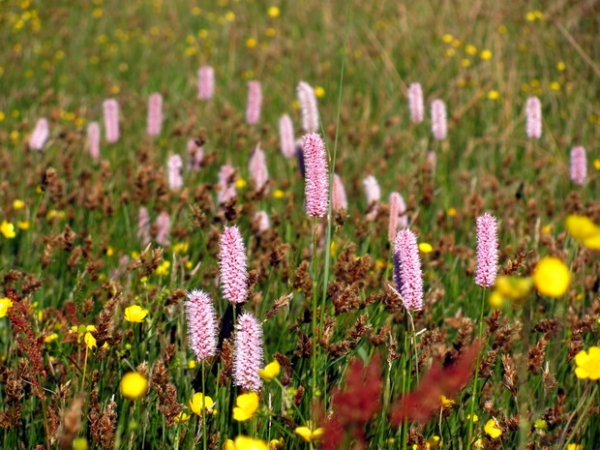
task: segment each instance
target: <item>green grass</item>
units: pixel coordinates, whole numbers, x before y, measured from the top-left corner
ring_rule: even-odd
[[[293,364],[281,383],[265,383],[256,417],[241,424],[231,419],[238,393],[219,357],[207,364],[206,394],[216,401],[217,414],[207,417],[209,446],[216,448],[241,434],[265,440],[284,438],[286,448],[310,448],[293,430],[311,419],[323,425],[323,416],[333,415],[332,389],[342,386],[353,358],[367,363],[376,354],[382,354],[383,408],[365,428],[369,448],[424,448],[425,440],[437,434],[444,449],[474,448],[468,444],[470,405],[479,418],[471,433],[486,448],[567,448],[568,442],[592,449],[600,437],[596,419],[598,390],[595,382],[576,379],[573,356],[598,342],[598,254],[582,248],[564,232],[564,217],[577,211],[600,223],[598,199],[600,160],[597,147],[600,135],[598,9],[595,5],[521,1],[494,7],[488,2],[291,2],[233,1],[205,2],[198,8],[186,1],[2,1],[0,7],[3,52],[0,56],[0,156],[1,168],[0,219],[16,226],[16,238],[0,237],[0,266],[4,296],[15,295],[23,307],[23,321],[31,326],[30,340],[21,345],[14,311],[0,322],[0,439],[3,448],[57,448],[61,439],[83,438],[91,448],[195,448],[203,445],[202,418],[193,414],[188,423],[173,423],[174,411],[191,413],[187,403],[201,388],[200,365],[193,366],[181,291],[203,289],[212,296],[220,319],[228,307],[218,286],[218,240],[224,225],[236,223],[242,231],[255,281],[251,300],[242,307],[263,321],[265,364],[279,352]],[[528,277],[541,257],[554,254],[568,264],[573,276],[569,291],[557,300],[531,292],[525,301],[494,313],[485,299],[482,359],[491,358],[488,372],[454,396],[455,405],[445,407],[426,424],[406,423],[399,428],[390,424],[388,413],[401,395],[415,389],[434,360],[450,362],[479,335],[482,289],[475,285],[475,219],[486,211],[498,218],[501,271]],[[322,89],[318,110],[331,164],[343,179],[350,203],[343,225],[324,221],[314,253],[313,222],[303,211],[304,185],[295,161],[281,156],[277,126],[280,115],[291,114],[299,138],[301,121],[295,89],[300,80]],[[415,316],[415,338],[402,309],[383,304],[388,284],[393,284],[386,214],[368,223],[362,181],[370,173],[380,181],[383,204],[394,190],[406,198],[412,229],[434,252],[421,255],[425,290],[425,311]],[[422,83],[427,111],[432,100],[442,98],[449,109],[448,140],[433,140],[428,117],[423,124],[411,124],[405,90],[412,81]],[[90,159],[86,146],[86,125],[102,119],[102,100],[116,97],[122,110],[120,141],[112,146],[102,140],[100,164]],[[156,243],[146,250],[136,236],[139,207],[147,207],[153,220],[164,210],[172,219],[171,244],[188,243],[188,250],[177,254],[170,245],[149,265]],[[171,193],[166,186],[166,160],[176,152],[186,161],[186,141],[201,136],[212,161],[198,172],[184,172],[185,190]],[[224,163],[232,164],[247,184],[238,190],[237,218],[229,222],[219,213],[213,188]],[[249,154],[259,144],[267,154],[271,187],[265,198],[254,198],[247,169]],[[534,142],[526,138],[524,104],[530,94],[540,97],[543,107],[543,136]],[[165,121],[159,138],[146,136],[146,100],[153,91],[163,93]],[[133,402],[118,391],[121,376],[134,368],[152,380],[146,396]],[[263,104],[259,126],[244,123],[248,79],[262,82]],[[215,67],[217,95],[208,103],[196,99],[196,71],[203,63]],[[587,147],[588,179],[581,188],[569,180],[569,150],[576,145]],[[28,151],[28,136],[41,116],[50,119],[50,137],[43,152]],[[108,347],[89,349],[70,327],[111,323],[107,333],[93,332]],[[321,307],[314,336],[312,296],[293,282],[303,261],[310,263],[308,283]],[[358,305],[337,315],[331,296],[336,282]],[[260,209],[270,214],[272,229],[263,237],[252,232],[252,214]],[[328,333],[328,344],[317,342],[316,358],[301,353],[297,329],[312,340]],[[151,311],[143,323],[126,323],[123,310],[136,303]],[[544,349],[540,364],[530,370],[522,351],[539,343]],[[502,358],[511,360],[519,376],[513,396],[507,386]],[[557,332],[518,334],[546,319],[558,320]],[[81,427],[66,425],[65,415],[80,393],[84,401],[72,414],[81,418]],[[483,427],[493,416],[500,422],[502,437],[490,439]],[[60,196],[43,181],[49,167],[55,169],[61,188]],[[437,153],[437,166],[429,181],[424,169],[427,150]],[[35,369],[29,353],[32,346],[40,349],[45,376]],[[267,319],[275,300],[290,294],[289,305]],[[123,256],[140,263],[111,278]],[[371,330],[355,340],[351,333],[360,317]],[[167,275],[154,273],[161,260],[171,262]],[[369,337],[390,327],[379,347]],[[274,250],[284,255],[278,265],[270,264]],[[267,14],[270,6],[279,6],[279,17]],[[16,198],[25,201],[24,209],[13,208]],[[297,390],[306,392],[293,406]],[[491,331],[488,321],[502,323]],[[502,332],[510,336],[498,346]],[[16,225],[27,220],[27,231]]]

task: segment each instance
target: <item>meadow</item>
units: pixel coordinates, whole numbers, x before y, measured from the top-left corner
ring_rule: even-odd
[[[223,0],[202,2],[175,0],[0,0],[0,174],[0,443],[4,449],[339,449],[595,449],[600,447],[600,294],[600,151],[600,5],[594,1],[431,1],[404,2]]]

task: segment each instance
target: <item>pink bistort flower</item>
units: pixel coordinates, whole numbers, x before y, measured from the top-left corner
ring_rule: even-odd
[[[175,154],[170,156],[167,163],[168,169],[168,180],[169,188],[173,191],[180,190],[183,186],[183,179],[182,174],[183,166],[183,162],[179,154]]]
[[[48,119],[42,118],[37,121],[33,132],[30,137],[29,142],[29,148],[33,150],[37,150],[39,151],[43,150],[44,145],[49,136],[49,128]]]
[[[108,99],[103,102],[103,113],[104,121],[105,135],[107,142],[112,143],[116,143],[119,139],[120,135],[119,126],[119,105],[116,99]]]
[[[100,126],[98,122],[90,122],[87,128],[88,148],[90,156],[97,162],[100,158]]]
[[[166,211],[162,211],[159,215],[156,220],[157,230],[156,241],[159,245],[163,246],[167,246],[170,244],[169,235],[170,237],[171,220],[169,215]]]
[[[190,345],[195,354],[198,361],[202,361],[216,354],[217,346],[217,318],[214,305],[209,295],[201,290],[193,290],[187,294],[188,299],[185,303],[186,312],[188,327],[188,332],[190,340]]]
[[[256,192],[260,192],[264,189],[267,184],[269,177],[268,170],[266,162],[266,157],[264,151],[257,147],[252,154],[249,161],[249,172],[254,183],[254,188]]]
[[[213,68],[209,66],[202,66],[198,71],[198,98],[202,100],[210,100],[214,94],[215,83],[214,72]]]
[[[219,254],[220,282],[223,293],[223,297],[232,303],[237,304],[245,302],[247,295],[247,262],[246,251],[243,239],[237,226],[234,226],[225,228],[221,236]]]
[[[447,116],[445,103],[441,100],[437,99],[432,102],[431,107],[431,111],[432,133],[435,139],[439,141],[446,139],[447,135]]]
[[[142,245],[146,246],[151,240],[150,221],[150,217],[147,208],[141,206],[139,210],[138,221],[138,226],[137,235],[138,239],[142,242]]]
[[[219,188],[217,196],[219,204],[223,204],[228,202],[233,199],[236,195],[235,176],[236,172],[234,168],[230,165],[222,165],[219,174]]]
[[[586,152],[583,146],[577,146],[572,148],[570,155],[570,176],[573,183],[580,185],[584,184],[587,174],[587,167]]]
[[[305,168],[305,201],[306,211],[309,216],[322,217],[326,215],[328,210],[329,194],[329,180],[327,162],[327,157],[324,143],[320,135],[316,133],[304,135],[302,144]]]
[[[148,105],[147,130],[148,135],[153,136],[158,136],[160,133],[163,119],[162,110],[163,99],[161,94],[157,93],[153,93],[149,98]]]
[[[283,115],[279,121],[279,126],[280,142],[281,150],[284,156],[289,159],[294,157],[296,150],[295,146],[293,124],[291,118],[287,115]]]
[[[476,284],[483,287],[489,287],[494,285],[498,269],[498,244],[496,219],[491,215],[486,213],[478,218],[476,226],[477,230],[477,266],[475,280]]]
[[[251,125],[258,124],[260,118],[261,110],[262,97],[261,84],[259,81],[248,81],[248,99],[246,113],[246,122]]]
[[[204,154],[202,146],[198,146],[194,139],[190,139],[187,144],[188,160],[188,169],[191,171],[198,171],[200,168],[203,160]]]
[[[408,100],[411,119],[413,123],[421,123],[424,119],[424,105],[423,94],[421,86],[419,83],[411,83],[408,89]]]
[[[531,97],[527,99],[526,106],[526,131],[528,138],[533,139],[539,139],[542,134],[542,118],[541,103],[538,97]]]
[[[239,316],[235,334],[233,374],[234,385],[239,386],[246,390],[258,392],[262,386],[262,382],[258,372],[262,367],[263,361],[263,355],[262,328],[259,322],[251,313],[245,312]]]
[[[421,266],[416,236],[412,231],[405,229],[397,233],[394,243],[394,277],[396,288],[401,295],[405,308],[409,310],[421,311],[423,307],[423,286]]]
[[[333,174],[332,199],[332,207],[333,211],[340,211],[348,209],[348,204],[346,192],[341,178],[338,174]]]
[[[363,180],[363,184],[365,191],[367,203],[367,212],[366,219],[370,221],[374,220],[376,218],[378,211],[378,205],[380,201],[381,197],[381,192],[380,187],[377,180],[373,175],[369,175]]]
[[[302,115],[302,124],[303,130],[307,133],[317,133],[319,129],[319,116],[316,96],[312,87],[307,82],[300,82],[297,88],[297,94],[301,109]]]
[[[398,228],[403,229],[407,227],[408,223],[406,212],[406,205],[402,196],[397,192],[392,192],[389,197],[389,215],[388,238],[390,242],[393,242],[397,234]]]

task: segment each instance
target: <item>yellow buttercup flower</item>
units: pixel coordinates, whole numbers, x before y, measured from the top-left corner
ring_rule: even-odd
[[[141,323],[147,315],[149,311],[145,309],[138,305],[131,305],[125,309],[125,320],[129,322],[136,323]]]
[[[15,228],[13,224],[5,220],[4,219],[0,225],[0,233],[7,239],[11,239],[16,237],[16,235]]]
[[[502,430],[495,419],[492,418],[485,424],[484,429],[485,433],[493,439],[495,439],[501,436],[502,434]]]
[[[575,356],[574,360],[577,366],[575,370],[576,377],[580,379],[589,379],[594,381],[600,379],[600,347],[591,346],[588,351],[582,350]]]
[[[0,299],[0,318],[4,318],[7,314],[8,313],[8,309],[12,307],[13,303],[9,298],[5,297]]]
[[[30,227],[30,222],[28,221],[21,221],[17,222],[17,227],[22,230],[28,230]]]
[[[13,207],[15,210],[19,210],[24,208],[25,207],[25,203],[24,201],[19,199],[15,199],[13,202]]]
[[[571,276],[568,268],[559,258],[553,257],[543,257],[538,263],[533,274],[533,283],[540,294],[556,298],[563,296],[566,292],[570,284]]]
[[[270,381],[280,375],[281,367],[277,360],[275,360],[268,364],[265,368],[258,371],[259,376],[265,381]]]
[[[255,439],[245,436],[237,436],[234,442],[234,450],[269,450],[269,446],[266,442],[259,439]]]
[[[320,86],[316,86],[314,89],[315,96],[318,98],[322,98],[325,94],[325,92],[324,88]]]
[[[447,396],[441,395],[440,398],[443,407],[444,406],[451,406],[455,404],[455,401],[446,397]]]
[[[70,328],[70,332],[78,334],[78,343],[83,338],[86,345],[89,349],[96,347],[96,340],[92,333],[97,331],[97,328],[93,325],[75,325]]]
[[[592,220],[585,216],[579,215],[569,215],[565,222],[567,231],[572,237],[585,247],[596,250],[600,250],[600,226],[596,225]]]
[[[500,275],[496,278],[495,285],[495,290],[504,297],[513,300],[520,300],[527,296],[529,293],[533,284],[531,278],[525,278],[512,276]]]
[[[268,13],[269,17],[274,18],[279,17],[280,13],[280,9],[278,7],[274,6],[273,6],[268,9]]]
[[[53,342],[55,340],[59,337],[57,333],[51,333],[44,338],[44,342],[47,343]]]
[[[123,396],[129,399],[134,400],[144,395],[148,388],[148,381],[144,376],[137,372],[128,372],[122,377],[120,385],[120,389]]]
[[[175,422],[178,423],[184,423],[190,420],[190,415],[182,411],[182,412],[177,415],[174,419]]]
[[[432,245],[426,242],[422,242],[418,244],[418,248],[421,253],[426,254],[430,253],[434,250],[433,249]]]
[[[239,395],[236,400],[236,405],[233,410],[233,419],[237,421],[245,421],[253,417],[258,409],[259,405],[259,395],[255,392],[250,392],[243,394]]]
[[[440,446],[441,441],[441,437],[436,435],[434,435],[427,439],[427,445],[430,450],[437,450]]]
[[[284,197],[285,195],[284,191],[278,189],[273,192],[273,197],[279,199]]]
[[[282,438],[278,439],[272,439],[269,443],[269,448],[272,450],[281,450],[285,448],[285,440]]]
[[[294,433],[298,435],[305,441],[309,443],[319,441],[323,436],[325,432],[324,428],[320,427],[313,430],[313,425],[311,421],[307,421],[307,426],[299,427],[295,428]]]
[[[192,398],[189,402],[189,405],[192,411],[193,412],[198,415],[202,415],[202,411],[205,407],[207,414],[212,414],[213,410],[214,403],[211,397],[206,396],[202,393],[195,393]]]

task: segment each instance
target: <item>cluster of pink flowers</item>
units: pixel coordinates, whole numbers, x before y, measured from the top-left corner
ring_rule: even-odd
[[[327,162],[327,158],[324,144],[320,135],[316,133],[311,133],[304,136],[302,145],[304,158],[305,170],[305,203],[306,211],[309,216],[322,217],[326,215],[328,210],[329,196],[329,180]]]
[[[491,287],[495,282],[498,269],[498,244],[496,219],[487,213],[477,219],[477,267],[475,279],[476,284],[483,287]]]
[[[120,117],[119,106],[117,100],[113,99],[108,99],[103,102],[103,107],[104,125],[106,138],[107,142],[112,143],[116,143],[119,139],[120,135],[119,124],[119,115]]]
[[[42,118],[37,121],[33,132],[30,137],[29,142],[29,148],[33,150],[37,150],[39,151],[43,150],[44,145],[49,136],[49,128],[48,119]]]
[[[258,124],[260,117],[261,112],[262,94],[261,85],[259,81],[248,81],[248,99],[246,113],[246,122],[251,125]]]
[[[157,136],[160,134],[162,123],[163,118],[162,111],[162,106],[163,100],[162,95],[158,93],[154,93],[149,97],[148,108],[147,130],[148,136]]]

